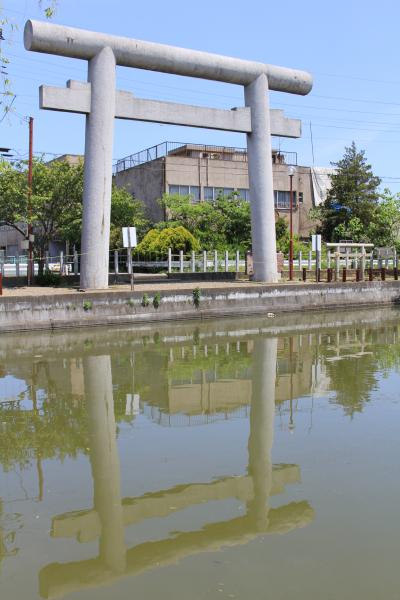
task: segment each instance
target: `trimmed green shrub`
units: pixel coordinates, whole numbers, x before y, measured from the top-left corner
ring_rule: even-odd
[[[171,248],[173,252],[177,252],[181,250],[185,252],[196,251],[200,251],[200,245],[197,239],[186,229],[182,226],[178,226],[176,227],[167,227],[161,230],[153,229],[148,232],[136,249],[137,253],[155,252],[153,253],[165,254],[168,252],[168,248]]]

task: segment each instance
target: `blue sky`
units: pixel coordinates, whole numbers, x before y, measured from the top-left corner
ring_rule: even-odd
[[[314,90],[306,97],[277,93],[271,93],[271,107],[284,109],[287,115],[303,119],[303,136],[301,140],[274,139],[274,147],[297,152],[299,165],[312,165],[310,122],[313,135],[315,165],[325,166],[341,157],[345,146],[353,140],[365,150],[376,174],[383,178],[383,185],[395,191],[400,191],[400,172],[398,156],[400,152],[400,54],[398,46],[400,6],[397,2],[385,0],[378,2],[354,0],[327,2],[313,0],[274,2],[266,0],[185,2],[176,0],[144,2],[124,0],[60,0],[54,22],[84,28],[307,70],[314,76]],[[38,110],[38,88],[40,84],[63,85],[67,79],[85,79],[86,62],[24,51],[22,40],[23,25],[26,19],[41,17],[36,0],[3,0],[2,4],[5,16],[18,24],[11,43],[3,42],[3,51],[9,55],[11,62],[7,67],[16,98],[13,106],[17,112],[0,124],[0,145],[12,148],[26,157],[28,140],[27,123],[20,117],[30,115],[35,119],[34,151],[58,154],[84,152],[84,117]],[[137,96],[225,108],[242,105],[242,88],[235,86],[138,70],[118,68],[118,88],[133,91]],[[163,125],[115,121],[114,159],[120,158],[165,140],[245,146],[245,139],[242,135]]]

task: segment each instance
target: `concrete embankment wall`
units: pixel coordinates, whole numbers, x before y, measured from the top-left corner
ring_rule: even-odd
[[[0,298],[0,331],[16,331],[130,323],[138,323],[193,319],[202,319],[303,311],[400,304],[400,280],[391,282],[375,282],[353,283],[260,286],[241,284],[233,288],[220,287],[211,289],[202,290],[198,307],[194,305],[192,290],[182,289],[174,289],[160,292],[160,301],[157,309],[153,304],[154,292],[148,292],[148,305],[143,307],[143,292],[115,291],[56,294],[43,296],[7,297]]]

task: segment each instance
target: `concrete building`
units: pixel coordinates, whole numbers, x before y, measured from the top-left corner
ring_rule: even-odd
[[[114,182],[117,186],[124,187],[137,198],[145,203],[150,217],[154,222],[167,218],[159,201],[164,193],[186,195],[190,194],[193,202],[212,201],[220,194],[230,194],[234,192],[250,202],[247,150],[238,148],[186,143],[165,142],[117,161],[114,170]],[[275,212],[276,217],[281,216],[288,220],[290,207],[290,175],[289,167],[295,166],[295,173],[293,177],[293,223],[294,233],[300,237],[307,238],[315,224],[310,218],[309,213],[310,209],[321,201],[320,190],[316,190],[316,180],[311,167],[297,165],[297,153],[273,150],[272,154]]]

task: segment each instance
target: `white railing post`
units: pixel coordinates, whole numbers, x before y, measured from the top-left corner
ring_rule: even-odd
[[[18,251],[16,252],[15,263],[15,267],[16,277],[19,277],[20,275],[20,259]]]
[[[308,255],[308,270],[311,271],[312,267],[312,250],[309,250]]]
[[[236,272],[238,273],[240,269],[240,252],[238,249],[236,252],[236,264],[235,269],[236,267]]]
[[[195,251],[192,251],[191,260],[191,267],[192,273],[195,273],[196,271],[196,258]]]
[[[298,266],[300,272],[302,269],[302,252],[303,251],[299,250],[298,259]]]
[[[203,251],[203,272],[206,273],[207,271],[207,251]]]
[[[329,249],[327,252],[327,268],[329,269],[331,266],[331,252]]]
[[[335,277],[336,281],[339,281],[340,275],[340,253],[337,251],[335,254]]]
[[[114,250],[114,274],[117,275],[119,274],[119,255],[118,250]]]
[[[45,271],[49,271],[49,252],[47,251],[45,251]]]
[[[218,253],[216,249],[214,252],[214,272],[218,272]]]
[[[183,250],[180,250],[179,253],[179,257],[180,273],[183,273],[184,271],[184,265],[183,254]]]
[[[60,275],[63,275],[64,267],[64,255],[63,251],[60,251]]]
[[[228,272],[229,270],[229,253],[226,249],[225,254],[225,272]]]
[[[172,273],[172,252],[171,248],[168,248],[168,273]]]

